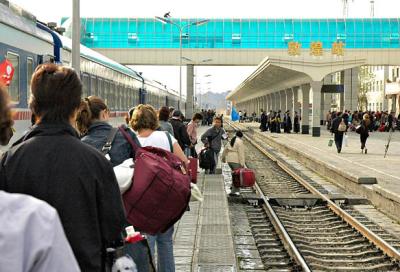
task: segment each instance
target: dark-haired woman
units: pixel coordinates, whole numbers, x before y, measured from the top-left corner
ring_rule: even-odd
[[[192,118],[192,119],[187,126],[187,132],[191,143],[190,148],[190,153],[189,155],[195,158],[197,158],[197,154],[195,148],[195,147],[197,143],[197,129],[200,125],[203,118],[201,114],[199,113],[195,113]]]
[[[74,126],[77,112],[81,102],[82,84],[74,70],[53,64],[44,64],[37,67],[32,77],[31,86],[30,108],[36,117],[36,125],[24,137],[17,146],[13,146],[4,156],[1,163],[0,187],[8,192],[27,194],[45,201],[55,208],[59,214],[64,230],[81,270],[92,272],[103,271],[105,267],[105,250],[107,246],[120,238],[125,216],[119,190],[113,169],[108,161],[96,150],[81,142]],[[52,234],[44,229],[42,233],[44,240],[52,241]]]
[[[245,151],[244,144],[241,138],[243,137],[243,133],[241,131],[237,131],[235,135],[231,140],[229,144],[226,145],[222,154],[222,160],[223,162],[227,162],[232,171],[241,168],[245,166]],[[237,194],[240,190],[232,184],[232,189],[230,195],[233,196],[237,196]]]
[[[174,135],[173,127],[169,121],[170,115],[170,110],[169,108],[164,106],[165,107],[161,107],[158,112],[159,128],[161,131],[165,131],[169,132],[172,135]]]
[[[103,147],[106,143],[107,139],[110,134],[112,127],[108,122],[109,120],[109,110],[102,98],[95,96],[89,96],[83,100],[77,115],[77,126],[80,132],[83,136],[81,140],[85,143],[92,146],[98,150],[101,151]],[[109,154],[110,161],[113,166],[119,165],[128,159],[133,158],[133,150],[120,131],[118,131],[112,143],[112,146]]]

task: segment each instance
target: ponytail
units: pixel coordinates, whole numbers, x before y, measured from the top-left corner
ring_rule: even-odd
[[[233,147],[236,140],[236,136],[235,136],[231,139],[230,143],[231,147]]]
[[[81,134],[81,135],[85,135],[88,131],[89,128],[92,124],[94,120],[99,120],[101,111],[107,109],[107,107],[105,103],[100,97],[94,96],[90,96],[82,100],[79,109],[76,120],[78,129]]]
[[[85,135],[88,131],[88,129],[90,126],[92,122],[92,115],[88,101],[86,100],[87,98],[84,100],[82,100],[80,105],[76,119],[77,127],[81,135]]]
[[[235,143],[237,137],[241,138],[243,137],[243,133],[239,130],[238,130],[235,135],[231,140],[230,143],[231,147],[233,147]]]

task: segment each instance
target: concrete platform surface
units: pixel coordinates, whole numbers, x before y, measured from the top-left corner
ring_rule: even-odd
[[[229,213],[223,178],[222,175],[205,175],[202,172],[199,176],[198,186],[202,190],[204,198],[204,202],[191,202],[190,207],[191,210],[185,213],[181,220],[175,225],[174,242],[174,253],[176,265],[176,271],[237,271]]]

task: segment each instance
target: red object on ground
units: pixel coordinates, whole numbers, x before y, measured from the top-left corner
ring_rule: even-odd
[[[250,187],[254,186],[256,178],[255,177],[255,172],[251,169],[244,168],[240,168],[233,171],[233,185],[236,187]]]
[[[197,183],[197,179],[198,163],[198,159],[196,158],[190,157],[189,160],[190,161],[189,166],[189,173],[191,178],[191,182],[196,184]]]
[[[14,69],[12,64],[9,60],[5,59],[1,64],[0,62],[0,83],[2,83],[7,86],[9,86],[12,80],[14,73]]]

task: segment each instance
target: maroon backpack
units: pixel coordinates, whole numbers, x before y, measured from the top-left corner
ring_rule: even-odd
[[[135,168],[132,185],[123,195],[123,200],[126,212],[127,220],[136,228],[143,232],[153,235],[160,232],[164,232],[180,219],[187,207],[191,197],[190,177],[184,163],[174,154],[161,148],[151,147],[141,147],[137,139],[133,140],[131,135],[122,127],[118,128],[125,138],[131,145],[135,153]],[[167,135],[170,141],[169,135]]]

